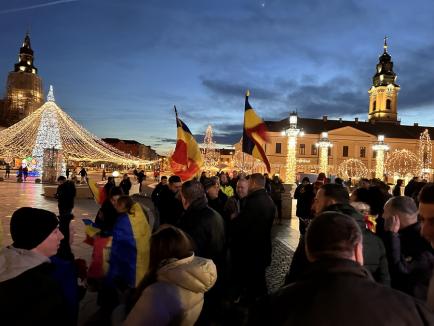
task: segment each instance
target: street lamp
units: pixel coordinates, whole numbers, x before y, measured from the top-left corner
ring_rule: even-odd
[[[328,172],[328,151],[333,145],[330,141],[328,137],[328,132],[325,131],[321,133],[321,137],[317,143],[315,145],[320,148],[319,159],[319,170],[320,174],[322,172],[326,174],[327,176]]]
[[[389,146],[388,145],[384,143],[384,135],[378,135],[378,140],[372,147],[375,152],[376,152],[376,161],[375,178],[382,180],[384,176],[384,162],[385,152],[389,150]]]
[[[298,117],[296,112],[292,112],[289,117],[289,128],[284,131],[284,133],[287,137],[287,148],[286,167],[285,182],[288,184],[294,184],[296,181],[296,154],[297,138],[301,131],[297,125]]]

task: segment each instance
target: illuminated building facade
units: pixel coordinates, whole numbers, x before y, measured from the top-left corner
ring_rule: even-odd
[[[425,141],[423,146],[424,152],[420,155],[421,137],[425,132],[425,138],[434,137],[434,127],[414,125],[402,125],[398,119],[397,98],[400,87],[396,82],[396,75],[393,69],[393,62],[385,39],[384,52],[380,55],[373,80],[373,84],[369,91],[368,119],[362,122],[357,118],[351,121],[346,121],[342,119],[331,119],[325,115],[319,119],[298,117],[298,128],[304,131],[304,135],[297,138],[296,159],[297,179],[302,174],[316,174],[324,170],[324,166],[327,165],[327,175],[345,177],[338,172],[351,160],[357,160],[358,164],[362,163],[368,171],[368,178],[378,177],[392,182],[398,178],[406,178],[410,176],[400,176],[392,171],[387,171],[387,159],[397,150],[408,150],[424,163],[420,176],[432,180],[432,158],[431,141]],[[278,174],[284,179],[287,174],[288,158],[292,154],[287,151],[288,137],[284,132],[290,128],[290,116],[280,121],[266,121],[270,134],[271,142],[265,145],[266,153],[271,165],[271,174]],[[328,140],[332,145],[325,149],[318,146],[324,133],[328,134]],[[265,172],[265,167],[259,164],[253,172]],[[388,150],[378,151],[378,139]],[[384,161],[384,167],[380,165],[378,160]]]
[[[28,34],[24,38],[22,46],[19,53],[18,61],[14,66],[14,70],[9,73],[7,80],[6,95],[0,104],[0,126],[8,127],[14,124],[33,113],[37,109],[43,105],[44,99],[42,80],[38,75],[38,70],[34,65],[34,53],[31,47],[30,38]]]

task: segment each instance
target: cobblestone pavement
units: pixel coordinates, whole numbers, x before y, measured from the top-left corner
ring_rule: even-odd
[[[47,198],[42,195],[43,191],[43,185],[31,182],[19,183],[10,181],[8,182],[0,182],[0,221],[3,227],[3,245],[10,245],[12,242],[9,231],[10,218],[13,212],[18,208],[28,206],[46,209],[57,213],[57,201],[53,198]],[[282,225],[274,225],[272,231],[273,245],[272,258],[272,262],[266,273],[269,292],[276,291],[283,283],[284,277],[288,270],[294,252],[299,240],[298,225],[297,218],[288,220],[284,220]],[[83,219],[88,218],[93,219],[96,215],[98,206],[93,199],[76,199],[74,210],[75,219],[74,226],[75,232],[74,241],[72,248],[77,258],[82,258],[89,262],[91,255],[91,247],[83,242],[85,238]],[[89,291],[85,298],[81,303],[81,310],[83,319],[95,312],[96,306],[96,294]],[[152,187],[146,187],[146,193],[152,191]]]

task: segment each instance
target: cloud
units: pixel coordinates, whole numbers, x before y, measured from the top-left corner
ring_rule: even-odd
[[[221,95],[230,96],[234,96],[239,97],[243,95],[249,87],[249,83],[241,84],[220,80],[202,78],[202,85],[214,92]],[[250,91],[255,94],[255,98],[266,100],[275,100],[279,95],[273,91],[263,88],[254,86],[250,86]]]
[[[26,11],[28,10],[40,8],[52,6],[62,4],[80,1],[78,0],[59,0],[57,1],[53,1],[24,7],[7,9],[3,10],[0,10],[0,14],[4,14],[17,12]]]

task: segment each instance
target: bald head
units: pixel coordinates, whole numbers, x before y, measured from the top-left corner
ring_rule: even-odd
[[[400,229],[404,228],[417,222],[417,207],[414,201],[411,197],[403,196],[397,196],[393,197],[387,201],[384,207],[384,211],[383,216],[385,220],[393,216],[397,216],[400,221]]]

